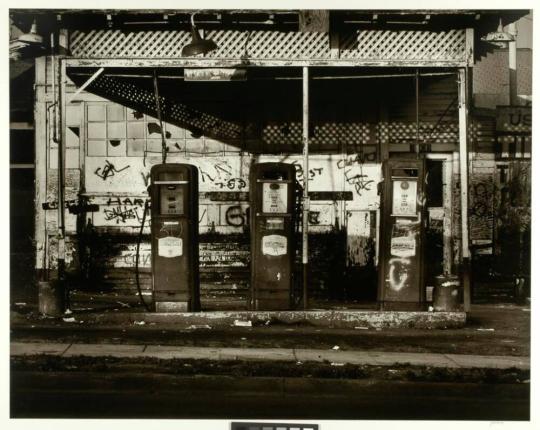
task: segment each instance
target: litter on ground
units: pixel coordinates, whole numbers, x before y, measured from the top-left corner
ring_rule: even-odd
[[[191,325],[187,328],[190,329],[211,329],[211,326],[206,324],[204,325]]]
[[[252,325],[251,321],[247,321],[235,320],[234,322],[234,326],[249,327],[253,326]]]

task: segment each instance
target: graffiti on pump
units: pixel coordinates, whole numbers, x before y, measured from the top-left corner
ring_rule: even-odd
[[[94,172],[95,175],[99,177],[104,181],[113,176],[117,173],[121,172],[129,168],[130,166],[128,165],[120,169],[117,169],[109,160],[105,160],[105,166],[102,167],[98,167]]]
[[[411,264],[410,258],[398,257],[394,257],[389,260],[389,284],[391,289],[397,292],[407,285],[407,281],[409,276],[408,272]]]

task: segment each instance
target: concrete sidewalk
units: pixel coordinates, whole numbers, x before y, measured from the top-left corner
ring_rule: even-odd
[[[426,366],[439,368],[470,369],[511,369],[530,370],[530,357],[472,355],[456,354],[388,352],[374,351],[354,351],[276,348],[215,348],[120,344],[45,343],[33,342],[11,342],[11,357],[39,355],[47,355],[61,357],[74,357],[78,356],[128,358],[185,359],[192,359],[218,361],[234,360],[239,361],[302,362],[329,363],[335,366],[341,366],[347,364],[363,366],[395,366],[399,365]]]

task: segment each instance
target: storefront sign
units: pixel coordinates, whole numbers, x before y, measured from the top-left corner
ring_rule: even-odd
[[[268,236],[263,236],[262,241],[262,251],[263,255],[267,255],[276,256],[285,255],[287,252],[287,237],[280,235],[266,235]]]
[[[393,180],[393,193],[392,216],[416,216],[417,182],[409,180]]]
[[[186,68],[184,71],[184,77],[185,81],[246,81],[246,70],[244,69],[209,68],[197,69],[190,69]]]
[[[263,213],[287,213],[287,183],[266,183],[266,181],[263,185],[263,193],[262,197],[263,201],[262,208]]]
[[[183,245],[182,238],[168,236],[166,237],[158,239],[158,255],[162,257],[169,258],[177,257],[182,256],[183,252]]]
[[[531,134],[532,122],[531,106],[497,106],[496,115],[496,131],[499,133],[524,133]]]

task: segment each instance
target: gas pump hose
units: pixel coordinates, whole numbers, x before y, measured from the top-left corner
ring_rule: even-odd
[[[140,301],[141,303],[148,312],[152,311],[149,306],[145,301],[143,297],[140,285],[139,274],[139,264],[140,246],[142,238],[148,206],[149,200],[146,200],[145,202],[142,220],[139,233],[137,240],[136,252],[135,261],[135,266],[136,284]]]

